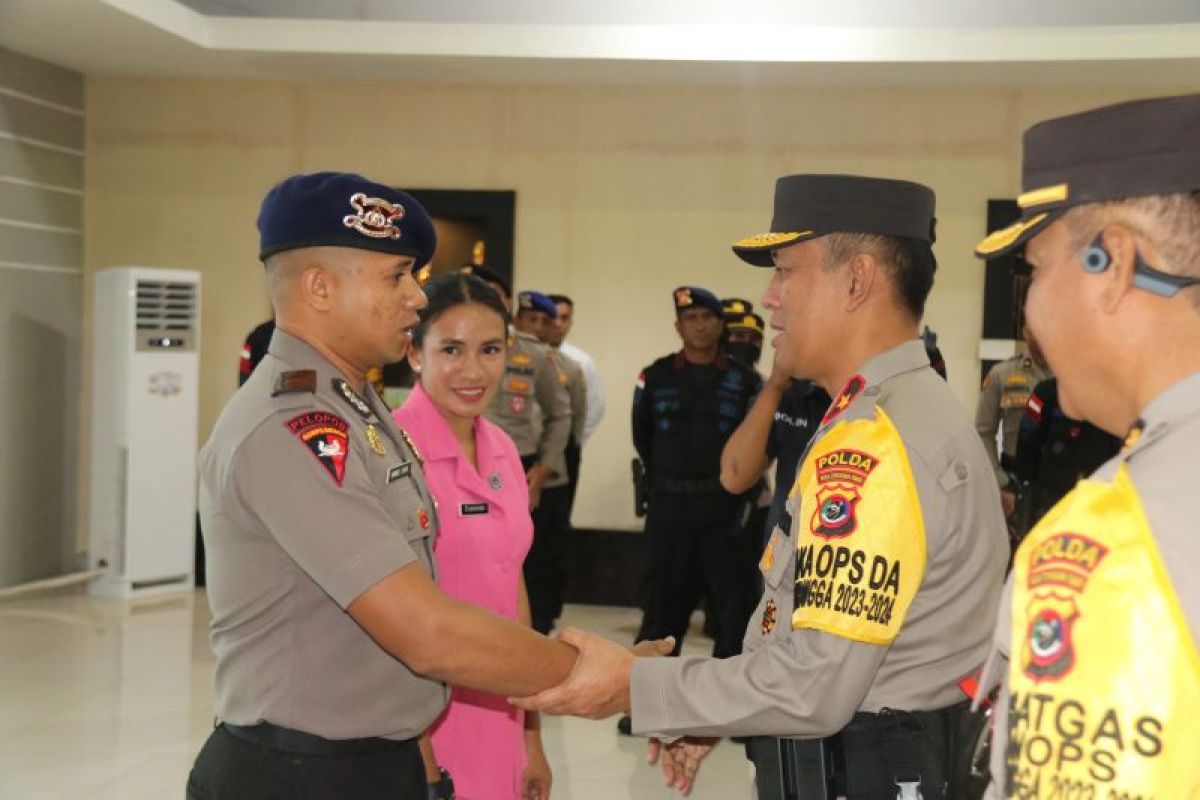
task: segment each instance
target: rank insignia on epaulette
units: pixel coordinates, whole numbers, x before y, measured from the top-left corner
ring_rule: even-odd
[[[777,605],[773,599],[769,599],[764,608],[760,628],[762,635],[769,635],[775,628],[777,621],[777,615],[778,609]]]
[[[827,424],[842,414],[866,386],[866,380],[860,375],[855,375],[849,379],[842,391],[832,403],[822,421],[822,425]]]
[[[282,372],[277,377],[271,396],[274,397],[287,394],[300,393],[314,393],[316,389],[316,371],[309,369]]]

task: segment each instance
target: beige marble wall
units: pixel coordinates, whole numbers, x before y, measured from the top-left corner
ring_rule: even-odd
[[[256,252],[255,216],[261,195],[273,182],[292,172],[325,169],[354,170],[400,186],[457,189],[511,189],[517,192],[516,287],[569,293],[577,300],[576,343],[594,355],[607,382],[608,414],[587,448],[575,522],[583,527],[638,528],[628,484],[629,408],[634,377],[642,366],[676,346],[669,291],[683,282],[757,299],[768,276],[737,261],[727,249],[734,238],[767,229],[774,178],[790,172],[849,172],[915,179],[938,191],[940,269],[926,319],[939,332],[955,390],[967,408],[975,402],[984,272],[970,250],[984,231],[986,199],[1017,194],[1021,129],[1034,120],[1128,97],[1100,90],[935,89],[677,88],[664,87],[550,88],[185,81],[92,77],[87,92],[86,270],[126,263],[203,271],[201,440],[233,390],[241,338],[269,312]]]

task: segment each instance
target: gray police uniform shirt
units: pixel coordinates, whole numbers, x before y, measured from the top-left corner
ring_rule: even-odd
[[[226,406],[199,456],[199,508],[208,564],[207,587],[212,612],[211,637],[216,656],[216,716],[230,724],[251,725],[263,721],[333,739],[366,737],[411,738],[425,731],[449,701],[447,687],[416,675],[379,646],[344,610],[366,590],[413,561],[433,575],[432,546],[437,517],[418,461],[369,383],[358,399],[377,427],[369,438],[365,418],[333,384],[344,376],[303,340],[276,329],[266,357]]]
[[[1000,486],[1008,485],[1008,478],[1000,463],[996,446],[997,429],[1001,430],[1002,451],[1011,458],[1015,456],[1020,423],[1031,394],[1038,383],[1053,376],[1048,369],[1038,365],[1029,355],[1018,355],[994,365],[985,378],[976,408],[975,426],[983,441],[997,481]]]
[[[920,339],[874,357],[860,371],[864,387],[837,418],[826,420],[816,433],[808,453],[843,422],[873,418],[878,405],[895,426],[907,454],[924,524],[927,551],[925,570],[898,635],[889,645],[870,644],[811,628],[792,629],[791,621],[795,604],[799,526],[809,524],[816,509],[796,507],[795,496],[790,500],[791,534],[773,536],[763,597],[749,623],[743,655],[719,660],[697,657],[635,660],[631,676],[632,722],[634,730],[669,735],[771,735],[802,738],[828,736],[842,729],[856,712],[877,712],[886,708],[912,711],[940,709],[967,699],[957,682],[977,670],[986,656],[1008,552],[1007,535],[991,470],[980,441],[949,387],[932,369]]]
[[[566,479],[564,452],[571,430],[570,400],[557,368],[548,356],[549,348],[530,335],[514,330],[510,333],[504,374],[499,388],[485,412],[485,417],[505,431],[513,440],[521,457],[536,456],[538,462],[548,468],[555,474],[546,487],[563,484]]]
[[[1200,500],[1193,466],[1200,447],[1200,372],[1174,385],[1149,404],[1141,417],[1145,430],[1135,443],[1098,469],[1091,478],[1110,483],[1124,463],[1139,496],[1157,548],[1195,642],[1200,642],[1200,583],[1194,579],[1200,572],[1200,542],[1197,538],[1197,522],[1200,518]],[[980,684],[985,694],[1000,685],[1001,693],[996,704],[991,755],[991,776],[1005,775],[1008,697],[1007,683],[1012,622],[1011,607],[1012,579],[1005,584],[995,631],[995,642]],[[988,797],[1000,797],[999,787],[993,782]]]
[[[571,418],[571,435],[578,445],[582,445],[587,418],[588,402],[586,381],[582,365],[559,351],[552,351],[552,355],[560,371],[569,399]]]

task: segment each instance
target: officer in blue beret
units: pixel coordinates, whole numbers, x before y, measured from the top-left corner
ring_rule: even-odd
[[[411,195],[352,174],[322,173],[289,177],[266,194],[258,221],[263,262],[277,324],[266,357],[225,407],[200,455],[199,506],[207,552],[212,641],[216,656],[216,728],[202,748],[188,781],[188,798],[416,798],[453,796],[446,775],[428,774],[416,738],[443,712],[450,683],[507,695],[529,693],[563,681],[576,661],[576,650],[510,621],[448,598],[437,588],[431,552],[438,529],[438,509],[426,486],[421,457],[365,378],[370,367],[403,359],[425,298],[412,274],[434,254],[436,237],[430,216]]]
[[[649,489],[645,528],[650,554],[644,615],[637,637],[639,641],[672,636],[680,643],[687,631],[690,616],[703,592],[716,619],[713,654],[721,658],[739,652],[745,626],[756,599],[756,570],[742,558],[736,534],[741,528],[741,498],[725,491],[720,484],[720,456],[725,442],[739,425],[762,384],[756,371],[728,357],[720,348],[723,325],[722,302],[707,289],[684,285],[674,290],[675,326],[683,348],[654,361],[639,374],[633,400],[632,423],[634,444],[645,471]],[[629,724],[623,719],[618,728],[626,733]]]

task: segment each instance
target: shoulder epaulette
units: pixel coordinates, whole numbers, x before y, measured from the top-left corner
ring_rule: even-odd
[[[316,370],[298,370],[281,372],[277,377],[271,396],[275,397],[288,394],[309,393],[315,393],[316,387]]]

